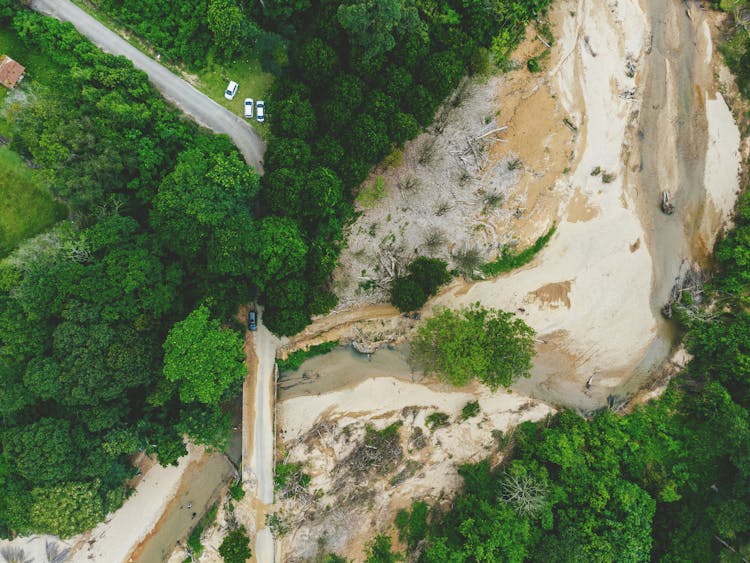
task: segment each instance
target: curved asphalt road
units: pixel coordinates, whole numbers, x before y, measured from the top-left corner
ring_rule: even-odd
[[[115,55],[123,55],[132,61],[135,67],[146,72],[151,82],[162,94],[165,98],[172,102],[202,125],[218,133],[227,134],[242,153],[247,163],[255,168],[259,174],[263,174],[262,161],[265,146],[259,135],[241,118],[218,104],[166,68],[137,49],[68,0],[32,0],[31,7],[38,11],[72,23],[78,31],[103,50]]]

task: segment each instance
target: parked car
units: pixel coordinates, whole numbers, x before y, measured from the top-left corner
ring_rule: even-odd
[[[232,100],[235,96],[237,92],[238,88],[238,84],[234,81],[230,81],[225,92],[224,97],[229,100]]]
[[[248,314],[248,329],[251,331],[256,331],[257,329],[257,313],[255,309],[251,309]]]
[[[256,109],[257,121],[260,122],[264,122],[265,118],[265,104],[263,100],[258,100],[256,104]]]
[[[252,98],[246,98],[244,101],[244,117],[247,118],[252,118],[253,116],[253,112],[254,102]]]

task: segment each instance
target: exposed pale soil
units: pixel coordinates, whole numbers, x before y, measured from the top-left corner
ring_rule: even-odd
[[[316,555],[321,537],[325,539],[326,548],[352,560],[361,560],[364,544],[376,531],[390,527],[395,510],[408,506],[413,498],[425,498],[435,502],[448,497],[462,482],[456,470],[461,463],[478,461],[494,453],[499,461],[497,431],[507,431],[522,421],[541,419],[552,411],[548,406],[519,394],[493,393],[479,385],[457,390],[433,383],[429,385],[411,383],[389,377],[368,378],[354,387],[318,396],[301,396],[281,402],[280,426],[283,430],[282,441],[287,461],[304,463],[304,471],[311,475],[310,491],[322,490],[322,496],[282,500],[275,506],[294,526],[294,530],[280,541],[285,562],[303,561]],[[364,436],[365,425],[371,424],[379,430],[394,422],[402,422],[400,433],[403,458],[383,475],[371,474],[355,478],[342,471],[342,463]],[[450,415],[449,426],[430,431],[425,424],[425,418],[436,410]],[[462,422],[457,420],[462,408],[471,400],[478,400],[481,408],[480,415]],[[410,441],[418,427],[424,437],[425,445],[420,448]]]

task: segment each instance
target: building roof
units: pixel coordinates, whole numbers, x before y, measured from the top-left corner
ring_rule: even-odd
[[[0,81],[5,87],[10,89],[14,88],[23,77],[25,70],[25,68],[7,55],[2,55],[0,58]]]

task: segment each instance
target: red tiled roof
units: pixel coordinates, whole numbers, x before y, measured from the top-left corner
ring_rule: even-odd
[[[0,81],[5,87],[10,89],[14,88],[23,76],[26,68],[24,67],[6,55],[2,55],[0,58]]]

